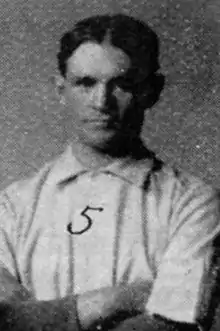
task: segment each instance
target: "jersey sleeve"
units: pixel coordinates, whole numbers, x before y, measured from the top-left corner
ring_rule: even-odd
[[[13,185],[0,195],[0,317],[0,330],[6,330],[10,331],[17,330],[29,331],[32,330],[46,330],[50,331],[59,330],[67,330],[78,331],[81,329],[77,311],[76,301],[77,297],[71,295],[66,297],[47,301],[37,301],[34,296],[23,285],[19,275],[19,269],[17,263],[16,255],[17,239],[19,235],[19,228],[16,224],[24,211],[25,207],[21,200],[21,192],[17,190],[17,186]]]
[[[218,236],[220,228],[219,198],[216,191],[203,184],[188,188],[180,194],[174,203],[169,222],[169,239],[157,272],[152,291],[146,306],[147,311],[151,314],[158,314],[175,321],[193,323],[197,321],[198,317],[199,308],[205,283],[210,272],[210,267],[214,248],[213,247],[214,238]]]
[[[16,222],[16,212],[15,207],[8,194],[5,191],[0,194],[0,302],[5,301],[13,299],[17,299],[21,300],[29,298],[30,295],[26,288],[23,287],[19,279],[19,275],[16,258],[16,235],[17,235],[15,226]]]

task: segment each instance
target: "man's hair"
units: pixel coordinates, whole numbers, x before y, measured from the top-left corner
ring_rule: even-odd
[[[60,40],[60,49],[57,55],[59,71],[64,78],[66,76],[67,66],[67,62],[77,48],[82,44],[88,42],[94,42],[100,44],[107,39],[113,46],[120,49],[129,56],[132,65],[126,74],[128,84],[133,87],[137,94],[143,95],[143,91],[148,90],[148,101],[146,105],[147,108],[153,106],[158,99],[161,91],[164,85],[164,76],[161,74],[157,74],[159,67],[159,41],[155,32],[145,23],[133,17],[122,14],[116,14],[114,15],[96,15],[78,21],[71,30],[65,33]],[[148,88],[146,90],[146,84],[148,84]]]
[[[135,74],[141,77],[156,72],[159,68],[158,58],[159,48],[158,38],[155,32],[146,24],[132,17],[122,14],[118,14],[114,15],[98,15],[89,17],[77,22],[74,26],[73,29],[64,34],[60,42],[60,50],[57,56],[58,60],[58,64],[61,75],[65,77],[66,74],[67,60],[80,45],[85,42],[95,42],[101,44],[106,38],[110,38],[110,44],[124,51],[129,57],[132,64],[132,71],[134,70]]]

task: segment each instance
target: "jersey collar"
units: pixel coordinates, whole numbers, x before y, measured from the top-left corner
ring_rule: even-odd
[[[68,145],[64,153],[58,158],[53,162],[52,170],[50,179],[54,184],[54,181],[57,185],[64,186],[73,180],[86,173],[92,173],[96,174],[103,173],[109,174],[120,178],[125,181],[138,187],[142,187],[144,180],[153,167],[154,163],[154,158],[146,158],[139,160],[135,160],[131,158],[122,159],[116,159],[116,161],[112,163],[107,166],[94,170],[88,169],[79,162],[73,154],[72,150],[71,145]]]

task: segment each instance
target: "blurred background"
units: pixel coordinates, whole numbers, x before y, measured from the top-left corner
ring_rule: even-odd
[[[220,4],[219,0],[107,0],[0,0],[0,190],[13,181],[27,176],[63,150],[68,134],[63,128],[65,117],[53,87],[53,76],[57,74],[56,59],[59,38],[77,20],[93,14],[123,12],[144,20],[157,32],[161,41],[161,70],[166,76],[166,86],[159,102],[153,109],[147,112],[143,134],[144,141],[162,160],[197,175],[216,187],[220,187],[220,25]]]

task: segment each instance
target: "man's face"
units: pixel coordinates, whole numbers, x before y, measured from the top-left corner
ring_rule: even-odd
[[[70,114],[72,130],[76,133],[83,143],[93,147],[102,149],[110,146],[112,141],[120,137],[122,129],[123,122],[126,112],[130,105],[133,97],[132,92],[125,88],[125,75],[130,67],[130,59],[122,50],[114,47],[108,43],[98,44],[92,42],[88,42],[79,46],[73,54],[68,60],[66,77],[63,87],[63,97]]]

